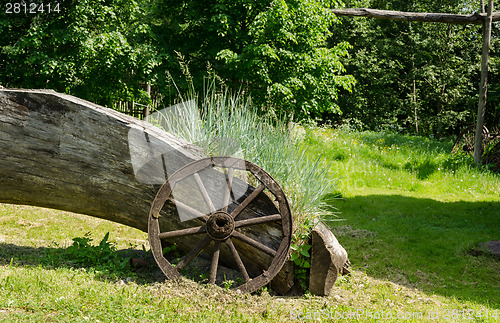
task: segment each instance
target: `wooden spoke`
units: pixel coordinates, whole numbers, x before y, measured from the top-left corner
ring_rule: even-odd
[[[226,212],[228,212],[227,211],[232,190],[232,184],[234,176],[234,168],[229,168],[228,173],[226,176],[227,188],[227,189],[225,192],[223,203],[223,207],[222,210]]]
[[[235,260],[239,270],[243,276],[246,282],[250,281],[250,278],[244,265],[242,261],[240,256],[230,238],[225,241],[229,247],[232,254]]]
[[[257,188],[231,213],[231,217],[235,218],[249,205],[251,201],[255,199],[265,188],[265,186],[266,185],[262,184]]]
[[[276,251],[255,240],[240,233],[241,232],[234,231],[233,236],[234,237],[258,249],[264,252],[273,257],[277,256],[276,255]]]
[[[216,280],[217,270],[218,265],[219,261],[220,249],[220,241],[215,241],[214,249],[213,253],[211,266],[209,279],[209,283],[210,283],[214,284]]]
[[[216,211],[216,210],[214,206],[202,181],[198,173],[194,173],[193,175],[199,188],[206,203],[209,208],[211,214],[212,213]]]
[[[204,220],[206,222],[208,218],[208,216],[189,206],[177,200],[175,200],[171,197],[169,197],[169,200],[176,205],[176,207],[180,208],[194,215],[193,218],[200,218]]]
[[[203,233],[206,233],[206,226],[201,226],[199,227],[189,228],[167,232],[163,232],[159,234],[159,238],[163,240],[171,238],[173,238],[191,235]]]
[[[175,268],[179,271],[180,271],[194,259],[206,246],[211,240],[211,238],[207,235],[204,239],[199,242],[190,252],[191,253],[187,254]]]
[[[236,228],[241,227],[264,223],[273,222],[281,220],[281,215],[279,214],[275,214],[273,215],[265,216],[261,217],[248,219],[235,222],[235,226]]]

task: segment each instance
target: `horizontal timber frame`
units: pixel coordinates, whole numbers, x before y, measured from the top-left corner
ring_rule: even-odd
[[[401,21],[409,21],[432,22],[454,24],[481,24],[483,27],[483,46],[481,64],[481,75],[479,95],[478,111],[476,121],[476,126],[474,150],[474,163],[476,166],[481,163],[483,142],[482,131],[484,123],[485,108],[486,104],[488,71],[488,65],[492,23],[500,20],[500,12],[493,12],[494,0],[489,0],[487,13],[485,10],[484,0],[481,0],[481,13],[477,13],[466,15],[442,13],[408,12],[360,8],[331,9],[333,13],[338,16],[351,16],[373,18]]]
[[[333,13],[338,16],[351,16],[373,18],[384,19],[388,20],[409,21],[434,22],[454,24],[483,24],[487,17],[487,13],[476,13],[467,15],[443,13],[432,13],[410,12],[383,10],[364,8],[346,8],[344,9],[332,9]],[[500,12],[494,12],[492,15],[492,22],[500,21]]]

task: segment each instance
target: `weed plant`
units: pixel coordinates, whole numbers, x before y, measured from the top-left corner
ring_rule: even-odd
[[[124,257],[118,253],[115,245],[109,241],[109,231],[98,244],[94,244],[89,232],[82,237],[77,237],[72,239],[73,243],[65,249],[59,248],[48,250],[42,259],[43,262],[51,266],[61,266],[68,265],[74,267],[92,268],[96,271],[106,276],[110,275],[115,276],[122,274],[131,274],[131,268],[129,262],[130,258]]]

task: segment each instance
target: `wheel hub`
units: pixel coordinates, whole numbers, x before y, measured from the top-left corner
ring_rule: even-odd
[[[221,241],[225,240],[231,236],[233,232],[235,227],[234,220],[227,212],[222,211],[218,211],[211,214],[206,223],[208,235],[215,240]]]

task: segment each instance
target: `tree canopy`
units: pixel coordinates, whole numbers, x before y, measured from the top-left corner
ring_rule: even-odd
[[[174,71],[176,63],[174,51],[181,52],[190,63],[195,78],[205,71],[208,62],[232,89],[242,89],[250,94],[254,102],[263,109],[271,109],[293,115],[298,119],[319,117],[322,112],[339,113],[336,101],[339,89],[351,90],[354,83],[352,76],[346,74],[340,59],[347,56],[348,43],[344,42],[329,47],[327,41],[331,34],[329,28],[338,21],[329,9],[330,3],[322,0],[283,0],[261,1],[235,0],[185,1],[160,0],[155,9],[154,32],[161,44],[166,64]]]
[[[363,18],[335,17],[330,10],[343,5],[333,0],[185,0],[60,0],[60,12],[31,14],[27,13],[9,14],[3,10],[0,14],[0,84],[8,87],[50,88],[109,106],[120,100],[147,103],[146,82],[167,100],[189,87],[202,92],[206,75],[213,74],[228,87],[248,94],[259,109],[282,114],[297,120],[315,120],[334,123],[349,123],[363,129],[390,130],[440,136],[451,134],[474,122],[478,91],[481,37],[481,26],[389,21]],[[480,9],[480,0],[413,1],[346,0],[345,6],[418,12],[472,13]],[[490,127],[497,125],[500,118],[500,91],[498,85],[498,24],[494,24],[486,125]]]
[[[363,128],[379,130],[391,130],[439,136],[449,135],[473,123],[477,109],[478,91],[481,54],[481,25],[454,25],[437,23],[403,22],[374,19],[345,17],[341,18],[342,24],[334,26],[333,32],[337,40],[349,42],[353,47],[352,54],[344,61],[347,71],[353,74],[358,82],[352,95],[342,94],[338,102],[344,112],[343,121],[348,120]],[[459,0],[439,1],[397,1],[385,2],[372,0],[356,1],[346,1],[347,7],[364,7],[416,12],[472,13],[480,8],[479,3]],[[491,84],[488,99],[489,123],[490,127],[498,124],[498,116],[497,71],[495,55],[498,51],[495,35],[492,50],[493,61],[490,74]]]
[[[247,92],[262,109],[293,115],[298,119],[319,117],[322,112],[339,113],[336,102],[338,89],[351,90],[355,80],[345,73],[341,61],[347,54],[348,44],[344,42],[328,47],[329,28],[338,21],[329,10],[330,2],[322,0],[288,0],[230,1],[226,0],[188,1],[157,0],[153,1],[137,0],[62,1],[59,13],[19,14],[2,14],[0,21],[1,40],[0,83],[9,86],[36,88],[51,88],[110,106],[118,100],[145,100],[144,84],[148,82],[159,92],[168,96],[171,77],[181,89],[183,85],[182,75],[189,69],[190,80],[197,90],[201,89],[208,70],[216,73],[223,82],[231,88]]]
[[[51,88],[61,92],[70,93],[101,104],[110,105],[118,100],[130,100],[143,98],[146,93],[141,93],[139,84],[146,81],[158,60],[150,38],[149,27],[144,20],[145,8],[136,0],[83,0],[81,1],[65,1],[60,4],[60,12],[29,14],[6,14],[4,9],[0,19],[0,82],[5,86],[33,88]]]

